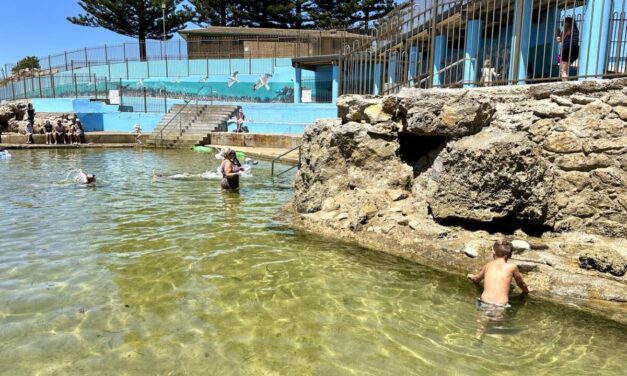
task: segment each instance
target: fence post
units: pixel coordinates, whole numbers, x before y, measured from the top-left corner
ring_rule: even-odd
[[[122,78],[119,78],[119,86],[118,86],[120,101],[120,106],[124,105],[123,104],[123,91],[122,82]]]
[[[183,59],[182,58],[181,49],[181,39],[179,39],[178,47],[179,51],[179,60]]]
[[[96,74],[94,74],[94,79],[95,95],[95,99],[98,99],[98,86]]]
[[[75,97],[78,98],[78,91],[77,78],[76,74],[73,74],[74,85],[75,89]]]
[[[27,94],[26,80],[24,76],[23,81],[23,85],[24,95],[24,99],[28,98],[27,97],[26,92]]]
[[[147,112],[147,96],[146,89],[144,86],[143,90],[144,100],[144,107],[145,111],[143,112]]]
[[[129,72],[128,59],[125,59],[126,69],[126,74],[128,80],[129,78]]]
[[[42,90],[41,77],[41,73],[39,73],[38,76],[38,82],[39,88],[40,98],[43,98]]]
[[[85,65],[88,65],[88,59],[87,48],[84,49],[85,61]]]
[[[65,61],[65,68],[66,72],[68,70],[68,66],[67,51],[64,51]]]
[[[71,61],[71,73],[73,76],[74,72],[74,63],[72,59]]]
[[[14,101],[16,99],[15,94],[15,90],[14,81],[12,77],[11,79],[12,95]]]
[[[164,88],[164,113],[167,113],[167,89]]]
[[[509,79],[516,85],[525,84],[527,76],[527,68],[529,49],[529,42],[531,30],[531,20],[533,12],[533,2],[521,0],[517,0],[514,12],[514,30],[512,44],[512,54],[510,57],[510,75]]]
[[[149,69],[150,60],[148,59],[146,59],[147,73],[147,78],[150,78],[150,67]]]
[[[55,85],[54,76],[52,73],[50,76],[52,90],[53,98],[56,98],[56,94]]]
[[[166,78],[169,77],[168,61],[167,46],[166,42],[163,42],[163,46],[165,61],[165,66]]]
[[[587,1],[582,32],[580,36],[581,43],[578,73],[580,80],[604,78],[603,77],[608,59],[608,41],[614,38],[621,37],[624,33],[624,29],[617,29],[613,32],[614,36],[612,37],[612,0]],[[616,54],[617,64],[620,60],[621,56]]]
[[[106,76],[105,77],[105,91],[104,89],[105,95],[105,99],[108,99],[109,95],[108,84],[108,80]]]
[[[108,58],[108,53],[107,44],[104,45],[105,60],[105,64],[108,64],[109,63]]]

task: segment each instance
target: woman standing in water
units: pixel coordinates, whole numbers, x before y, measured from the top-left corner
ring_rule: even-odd
[[[225,150],[224,155],[225,157],[221,165],[222,176],[221,185],[222,189],[229,190],[237,190],[239,187],[239,175],[240,169],[234,161],[236,157],[235,151],[229,148],[230,149]]]
[[[558,35],[557,39],[562,45],[560,59],[560,77],[564,80],[568,80],[570,68],[573,62],[579,58],[579,31],[575,21],[572,17],[566,17],[564,20],[563,32],[558,31]]]

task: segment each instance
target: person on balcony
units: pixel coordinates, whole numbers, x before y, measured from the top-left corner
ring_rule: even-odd
[[[579,30],[576,23],[572,17],[565,17],[564,22],[563,31],[557,31],[557,40],[562,44],[561,48],[560,63],[560,77],[564,80],[568,80],[570,73],[570,67],[574,61],[576,61],[579,57]]]

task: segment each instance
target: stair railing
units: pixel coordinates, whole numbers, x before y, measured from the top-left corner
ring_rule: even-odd
[[[161,128],[160,133],[160,143],[163,148],[163,134],[165,129],[169,127],[172,122],[178,117],[179,117],[179,136],[183,135],[182,134],[182,118],[178,116],[180,116],[181,112],[186,109],[193,100],[191,99],[184,100],[184,106],[180,108],[178,112]],[[195,102],[196,106],[196,115],[198,115],[198,97],[200,93],[207,85],[205,84],[200,87],[195,96],[197,98]],[[156,141],[154,145],[157,145]]]

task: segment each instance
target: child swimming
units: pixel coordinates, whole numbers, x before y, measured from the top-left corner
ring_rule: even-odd
[[[95,185],[96,179],[95,174],[87,174],[81,170],[79,169],[78,173],[75,178],[75,179],[79,184],[84,185]]]

